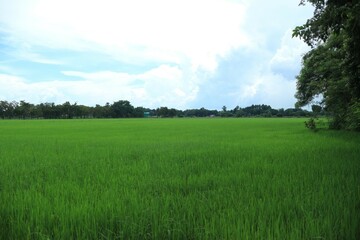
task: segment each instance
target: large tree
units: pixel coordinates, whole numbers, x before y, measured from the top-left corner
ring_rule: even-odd
[[[132,117],[133,111],[134,113],[134,108],[130,103],[129,101],[125,100],[121,100],[114,102],[111,106],[112,117],[117,118],[127,118]]]
[[[310,3],[315,7],[314,16],[303,25],[295,28],[293,32],[293,36],[297,36],[304,40],[312,49],[303,57],[303,65],[299,75],[297,77],[297,92],[295,96],[298,100],[297,105],[302,106],[312,103],[314,99],[320,99],[325,108],[331,115],[333,120],[331,126],[335,128],[342,128],[360,130],[360,0],[306,0]],[[305,0],[302,0],[300,4],[305,4]]]

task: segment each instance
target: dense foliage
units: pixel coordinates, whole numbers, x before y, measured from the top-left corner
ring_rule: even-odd
[[[332,114],[332,123],[330,126],[337,129],[343,129],[360,130],[360,0],[306,0],[315,7],[314,16],[303,25],[299,26],[294,29],[293,36],[297,36],[304,40],[313,49],[303,56],[303,65],[299,75],[297,77],[297,89],[296,98],[298,99],[297,106],[304,106],[318,99],[328,113]],[[301,0],[301,4],[305,4],[305,0]]]
[[[98,105],[91,107],[74,103],[66,102],[62,104],[47,103],[35,104],[29,103],[25,101],[16,102],[0,101],[0,119],[62,119],[85,118],[141,118],[145,116],[154,117],[218,117],[301,117],[312,116],[315,114],[300,108],[278,109],[272,109],[271,106],[265,105],[253,105],[243,108],[237,106],[231,110],[227,110],[225,106],[223,107],[222,111],[204,109],[206,108],[181,110],[166,107],[162,107],[155,109],[140,107],[133,107],[130,102],[126,100],[121,100],[113,103],[114,104],[106,103],[104,106]]]

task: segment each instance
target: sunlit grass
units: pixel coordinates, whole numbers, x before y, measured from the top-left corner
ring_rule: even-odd
[[[0,121],[0,239],[322,239],[360,239],[360,134],[322,130],[316,133],[306,130],[303,125],[303,119],[128,119],[124,120],[76,120]]]

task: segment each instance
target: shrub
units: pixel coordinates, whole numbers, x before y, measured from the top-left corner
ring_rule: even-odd
[[[309,120],[304,122],[306,127],[311,130],[314,131],[316,131],[317,130],[316,123],[314,118],[310,118]]]

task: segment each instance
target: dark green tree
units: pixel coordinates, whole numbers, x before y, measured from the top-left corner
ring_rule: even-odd
[[[19,104],[16,106],[14,111],[16,116],[19,118],[25,119],[27,118],[31,118],[31,115],[33,112],[34,105],[23,100],[21,100]]]
[[[319,116],[322,110],[322,107],[319,105],[315,105],[315,104],[311,106],[313,114],[314,114],[314,118],[315,117]]]
[[[125,100],[120,100],[113,103],[110,108],[112,117],[117,118],[128,118],[133,116],[134,108],[130,103],[129,101]]]
[[[9,115],[8,113],[10,106],[10,104],[6,101],[0,101],[0,116],[2,119],[10,117],[7,115]]]
[[[63,103],[61,107],[61,111],[63,118],[71,119],[75,117],[76,115],[76,111],[77,105],[76,101],[73,105],[71,103],[67,101],[68,102]]]
[[[320,98],[325,110],[332,115],[332,122],[331,127],[341,129],[341,128],[360,130],[360,31],[360,0],[307,0],[307,2],[311,3],[315,8],[313,17],[307,21],[304,25],[296,27],[293,32],[293,36],[297,36],[304,40],[312,49],[303,58],[303,65],[299,75],[297,77],[297,92],[295,96],[298,100],[297,105],[298,107],[307,105],[312,103],[314,99]],[[305,4],[305,0],[302,0],[300,4]]]
[[[134,109],[133,116],[133,117],[138,118],[143,118],[144,116],[144,112],[148,112],[149,111],[142,107],[137,107]]]
[[[156,108],[156,113],[158,117],[169,117],[169,111],[168,107],[161,107],[157,109]]]
[[[62,114],[62,109],[63,109],[61,105],[55,105],[55,103],[42,103],[38,106],[39,110],[40,108],[41,116],[38,116],[48,119],[55,119],[60,118],[60,117]]]

